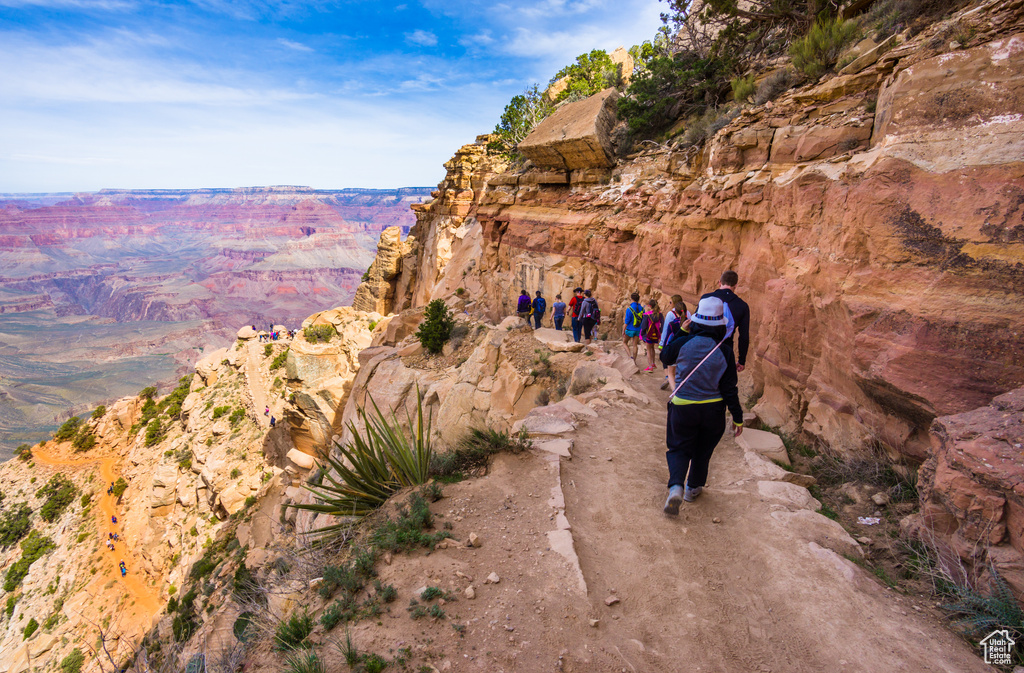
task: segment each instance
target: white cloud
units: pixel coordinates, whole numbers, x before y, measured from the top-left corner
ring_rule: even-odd
[[[438,43],[438,38],[434,33],[420,29],[418,29],[410,33],[405,33],[405,38],[408,43],[427,47],[434,46]]]
[[[277,42],[284,46],[297,51],[308,52],[313,52],[314,49],[302,43],[289,40],[285,38],[278,38]]]

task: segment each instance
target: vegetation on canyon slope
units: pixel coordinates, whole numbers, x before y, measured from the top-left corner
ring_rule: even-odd
[[[622,88],[624,80],[629,82],[617,104],[619,118],[625,121],[632,140],[657,137],[679,120],[686,120],[683,145],[695,145],[704,141],[736,115],[729,108],[750,99],[759,106],[800,81],[814,81],[836,68],[841,51],[864,31],[881,40],[899,29],[924,25],[943,14],[962,6],[963,2],[943,3],[939,0],[884,0],[856,20],[844,21],[839,15],[838,6],[824,0],[754,0],[743,8],[727,0],[711,0],[696,6],[691,0],[669,0],[670,11],[661,15],[664,24],[653,39],[628,49],[634,61],[633,73],[622,73],[603,49],[579,55],[574,63],[558,71],[548,85],[565,77],[565,86],[552,96],[535,85],[511,99],[494,131],[499,138],[493,147],[512,160],[521,160],[514,147],[561,103],[579,100],[610,86]],[[758,85],[751,70],[788,53],[794,67],[778,69]]]

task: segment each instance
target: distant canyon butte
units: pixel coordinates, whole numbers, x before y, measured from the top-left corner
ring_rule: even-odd
[[[16,445],[42,440],[65,418],[156,383],[167,384],[188,371],[203,350],[226,346],[243,324],[298,326],[304,318],[323,307],[349,304],[365,270],[373,260],[380,231],[398,225],[405,231],[416,221],[409,205],[427,199],[431,188],[318,190],[300,187],[176,190],[111,190],[72,194],[0,194],[0,457],[7,457]]]

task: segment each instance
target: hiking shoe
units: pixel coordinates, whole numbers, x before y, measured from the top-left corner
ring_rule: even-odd
[[[670,386],[670,382],[669,381],[667,377],[661,386],[661,390],[668,390]]]
[[[649,366],[644,369],[644,372],[650,372],[654,371],[654,367],[653,366]]]
[[[677,485],[671,487],[669,491],[669,495],[664,507],[665,514],[672,515],[678,515],[680,506],[684,497],[684,487]]]
[[[701,495],[703,488],[701,487],[692,488],[686,487],[683,496],[683,500],[687,502],[693,502],[697,497]]]

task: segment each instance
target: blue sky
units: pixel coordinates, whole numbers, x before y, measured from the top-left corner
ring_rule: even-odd
[[[183,188],[270,185],[307,185],[319,188],[429,186],[443,178],[443,164],[459,146],[492,129],[509,99],[534,82],[543,83],[581,52],[632,45],[654,36],[664,5],[655,0],[528,0],[488,3],[446,0],[394,3],[347,0],[0,0],[0,192],[84,191],[105,188]]]

